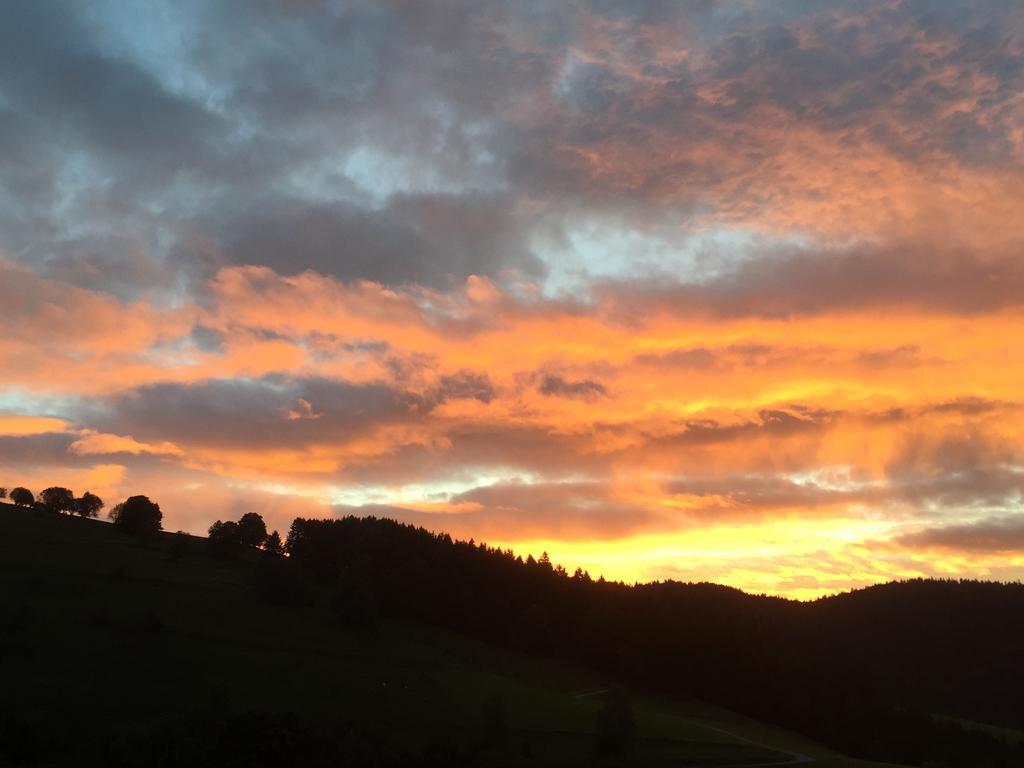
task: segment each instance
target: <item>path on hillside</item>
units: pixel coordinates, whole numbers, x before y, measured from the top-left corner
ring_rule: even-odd
[[[767,768],[771,766],[794,765],[815,762],[815,758],[808,755],[757,742],[749,738],[725,729],[711,725],[703,721],[680,716],[678,719],[682,720],[691,725],[728,736],[738,741],[760,748],[789,755],[789,759],[783,761],[729,764],[725,765],[716,765],[716,768]],[[582,699],[605,694],[611,689],[603,688],[584,691],[572,695],[574,699]]]

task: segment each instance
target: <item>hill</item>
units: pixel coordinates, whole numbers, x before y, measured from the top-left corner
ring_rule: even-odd
[[[144,540],[122,534],[109,524],[0,505],[0,533],[6,550],[0,562],[0,673],[4,692],[0,709],[0,763],[55,766],[558,765],[592,765],[595,723],[614,678],[571,663],[503,649],[402,617],[396,613],[360,630],[347,628],[332,603],[333,591],[310,585],[308,597],[289,607],[260,601],[253,579],[261,558],[252,551],[227,560],[212,556],[205,539],[169,532]],[[835,768],[875,765],[846,759],[810,741],[698,701],[645,694],[631,687],[627,695],[637,723],[637,742],[624,764],[650,766],[803,764]]]
[[[568,574],[544,559],[537,561],[386,520],[347,518],[339,520],[295,520],[287,538],[291,559],[326,583],[338,583],[340,596],[370,594],[384,612],[448,627],[492,643],[585,664],[645,689],[708,701],[790,728],[858,757],[911,764],[950,765],[1024,764],[1024,748],[1014,735],[1024,730],[1022,644],[1024,633],[1024,585],[965,581],[913,581],[883,585],[809,603],[747,595],[735,589],[707,584],[654,583],[632,586],[593,580],[585,573]]]

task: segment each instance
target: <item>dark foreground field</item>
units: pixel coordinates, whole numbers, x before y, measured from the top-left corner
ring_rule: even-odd
[[[444,765],[594,765],[594,724],[611,681],[572,666],[491,647],[434,628],[383,619],[375,631],[344,631],[319,597],[307,606],[281,607],[257,601],[249,585],[255,552],[227,561],[210,556],[204,539],[166,532],[146,542],[122,534],[108,524],[1,505],[0,510],[0,686],[0,765],[139,766]],[[878,766],[841,757],[804,739],[696,701],[675,702],[627,691],[637,724],[637,742],[626,760],[603,763],[646,766],[803,764],[809,766]]]

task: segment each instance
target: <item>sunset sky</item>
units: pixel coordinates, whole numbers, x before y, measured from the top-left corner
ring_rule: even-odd
[[[0,485],[92,490],[111,504],[139,492],[161,503],[165,529],[204,532],[212,520],[256,510],[283,533],[294,516],[383,515],[534,554],[611,578],[709,580],[800,599],[910,575],[1024,579],[1024,7],[1018,1],[598,0],[571,2],[91,1],[0,4]]]

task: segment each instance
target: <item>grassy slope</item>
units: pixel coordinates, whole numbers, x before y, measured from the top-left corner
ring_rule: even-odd
[[[353,721],[417,751],[443,734],[448,741],[466,745],[480,734],[481,703],[499,694],[508,707],[512,764],[587,765],[599,695],[584,695],[609,683],[581,669],[490,647],[428,627],[387,624],[373,637],[339,631],[321,606],[290,609],[259,604],[247,590],[247,562],[223,562],[207,555],[203,538],[167,533],[146,544],[124,536],[105,523],[67,518],[0,505],[0,677],[4,688],[3,705],[21,721],[56,735],[47,764],[102,764],[138,731],[173,726],[189,715],[201,721],[207,712],[287,711],[334,734]],[[633,757],[637,765],[734,765],[784,761],[793,753],[815,758],[807,766],[870,766],[835,755],[796,736],[696,702],[679,703],[636,694],[632,698],[641,736]]]

